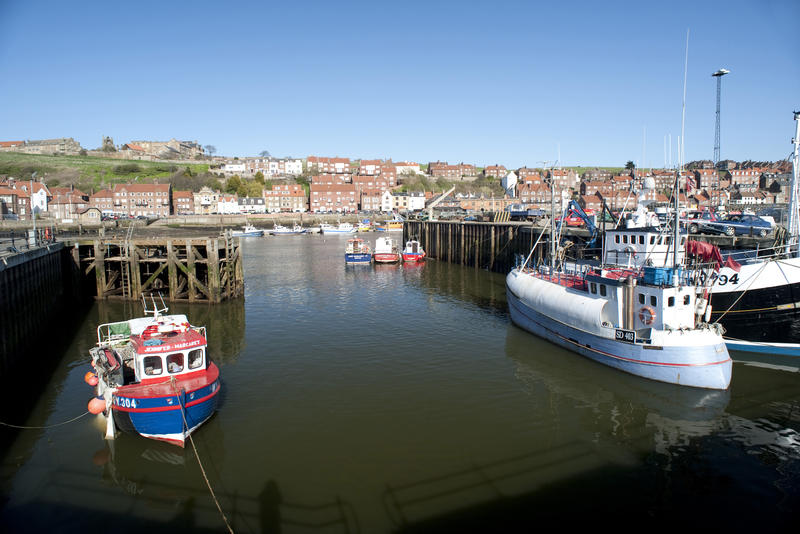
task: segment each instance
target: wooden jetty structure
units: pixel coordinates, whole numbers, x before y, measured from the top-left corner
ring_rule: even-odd
[[[531,259],[535,265],[546,255],[549,247],[549,227],[525,222],[503,221],[491,222],[434,221],[404,221],[403,240],[414,238],[419,240],[429,258],[500,273],[507,273],[513,268],[518,257],[528,255],[541,234],[545,233]],[[596,249],[588,250],[583,246],[590,236],[589,230],[581,228],[564,228],[561,235],[561,251],[570,259],[584,259],[600,255],[600,241]],[[782,238],[776,233],[775,237],[762,238],[746,236],[693,235],[693,239],[710,242],[724,248],[750,248],[774,246]],[[575,245],[564,247],[564,240],[570,241]]]
[[[548,233],[549,229],[522,222],[473,222],[451,221],[405,221],[404,226],[404,240],[415,238],[420,241],[428,257],[461,265],[498,272],[507,272],[514,266],[515,256],[528,254],[542,231]]]
[[[242,259],[239,238],[232,237],[230,232],[226,232],[217,237],[154,237],[148,238],[132,237],[132,225],[124,237],[98,237],[92,240],[74,240],[72,250],[73,260],[81,269],[82,274],[87,277],[95,276],[96,299],[115,299],[138,300],[142,293],[158,291],[169,301],[210,302],[214,303],[242,296],[244,287]]]

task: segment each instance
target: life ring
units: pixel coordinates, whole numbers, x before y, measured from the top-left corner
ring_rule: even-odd
[[[640,309],[639,314],[639,318],[642,323],[646,325],[652,324],[656,316],[655,310],[649,306],[645,306]]]
[[[623,252],[630,256],[632,256],[635,260],[638,256],[638,255],[635,248],[631,246],[628,246],[624,248]]]
[[[148,339],[155,335],[159,334],[159,324],[151,324],[146,327],[142,333],[142,339]]]

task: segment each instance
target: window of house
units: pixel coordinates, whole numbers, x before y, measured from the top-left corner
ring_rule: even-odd
[[[657,297],[652,295],[650,297],[650,305],[654,307],[657,306]]]
[[[590,291],[592,294],[596,294],[597,292],[597,284],[593,282],[591,283],[590,284]]]
[[[691,300],[691,296],[687,294],[687,295],[684,296],[684,305],[689,305]]]
[[[600,284],[600,295],[602,296],[606,296],[607,293],[606,286],[605,284]]]
[[[162,365],[162,361],[160,356],[148,356],[143,359],[143,366],[145,375],[150,376],[154,376],[161,375],[163,371]]]
[[[673,307],[675,304],[675,298],[674,296],[670,296],[669,298],[668,296],[668,307]]]
[[[645,239],[644,235],[640,235],[639,238],[639,244],[644,245],[645,243]]]
[[[645,298],[644,294],[640,293],[638,295],[638,299],[640,304],[644,304],[645,302]]]

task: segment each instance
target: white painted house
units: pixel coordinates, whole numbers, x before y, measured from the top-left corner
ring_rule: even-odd
[[[389,190],[385,190],[381,196],[381,211],[389,213],[394,210],[394,198],[392,194]]]
[[[236,195],[221,194],[219,198],[217,204],[217,213],[222,214],[239,214],[239,203]]]
[[[512,171],[510,171],[502,178],[501,183],[502,186],[505,190],[507,195],[511,197],[516,197],[516,186],[518,182],[518,178],[516,174]]]

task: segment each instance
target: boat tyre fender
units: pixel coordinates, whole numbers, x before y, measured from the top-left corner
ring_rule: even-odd
[[[648,325],[652,324],[655,318],[655,310],[649,306],[645,306],[640,309],[639,314],[639,319],[643,324]]]

